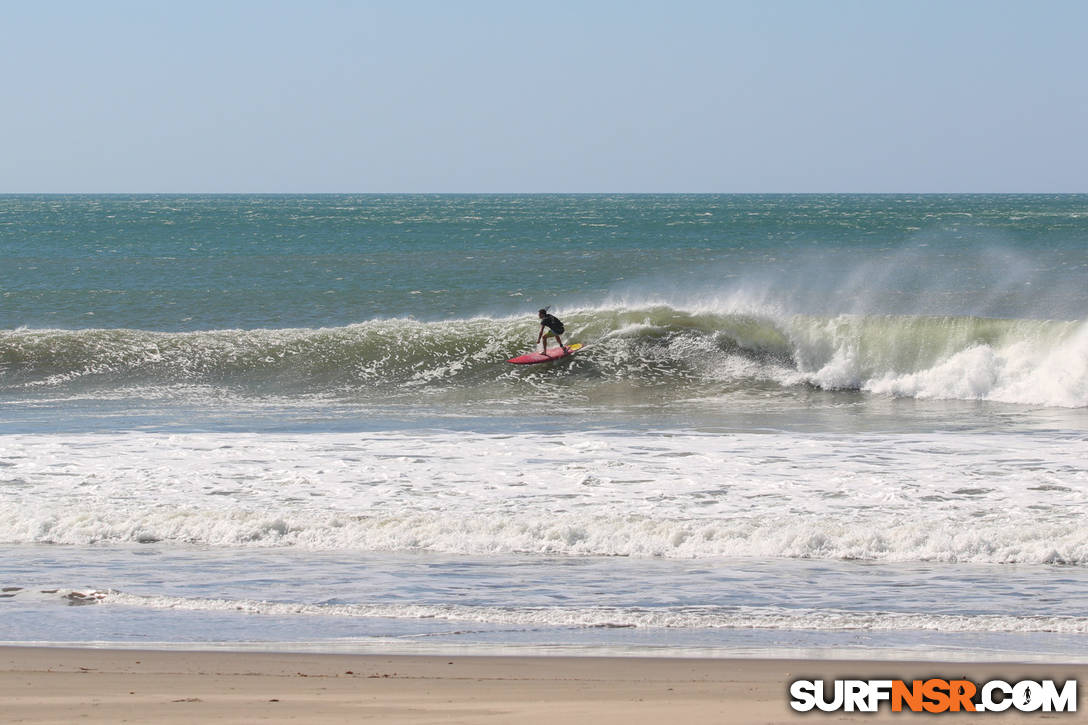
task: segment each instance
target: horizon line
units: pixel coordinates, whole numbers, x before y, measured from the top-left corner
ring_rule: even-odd
[[[833,196],[962,196],[975,195],[1008,196],[1039,195],[1064,196],[1088,195],[1088,191],[0,191],[0,196],[173,196],[448,196]]]

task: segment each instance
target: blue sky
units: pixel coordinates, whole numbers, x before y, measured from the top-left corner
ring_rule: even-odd
[[[0,57],[5,70],[4,111],[0,116],[0,193],[90,192],[1088,192],[1088,3],[1076,1],[846,1],[476,2],[231,1],[100,2],[5,3]]]

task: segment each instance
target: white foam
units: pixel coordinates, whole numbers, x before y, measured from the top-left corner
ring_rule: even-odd
[[[900,375],[889,372],[878,378],[866,380],[861,387],[872,392],[924,399],[975,399],[1024,404],[1041,404],[1064,407],[1088,407],[1088,323],[1084,323],[1066,338],[1054,344],[1041,345],[1030,339],[1022,339],[1003,345],[977,345],[953,354],[928,369]]]
[[[253,600],[207,599],[164,596],[146,596],[116,591],[92,591],[67,594],[69,599],[102,605],[193,611],[228,611],[271,616],[314,616],[413,619],[433,619],[455,622],[527,626],[553,626],[595,628],[643,628],[750,629],[835,631],[931,631],[954,632],[1046,632],[1072,634],[1088,634],[1088,617],[1042,615],[1028,616],[982,614],[946,614],[918,612],[860,611],[762,606],[686,606],[634,607],[587,606],[573,607],[545,606],[478,606],[447,604],[316,604]]]
[[[0,436],[0,543],[160,542],[209,546],[284,546],[331,550],[641,556],[691,558],[726,556],[872,559],[894,561],[1088,564],[1088,528],[1082,519],[1088,506],[1088,440],[1083,436],[1005,433],[859,436],[660,433],[481,434],[434,431],[422,433],[21,435]]]

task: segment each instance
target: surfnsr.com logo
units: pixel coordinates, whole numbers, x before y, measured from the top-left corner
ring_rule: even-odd
[[[797,680],[792,682],[789,689],[791,709],[800,712],[819,711],[877,712],[886,702],[892,712],[1003,712],[1012,709],[1022,712],[1077,712],[1077,680],[1067,680],[1059,687],[1054,680],[1024,680],[1012,683],[997,679],[978,684],[969,680],[931,678],[926,680],[877,679]]]

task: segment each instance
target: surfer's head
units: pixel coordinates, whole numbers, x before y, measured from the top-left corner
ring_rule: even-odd
[[[538,311],[538,317],[540,318],[544,318],[547,314],[547,308],[543,308]]]

